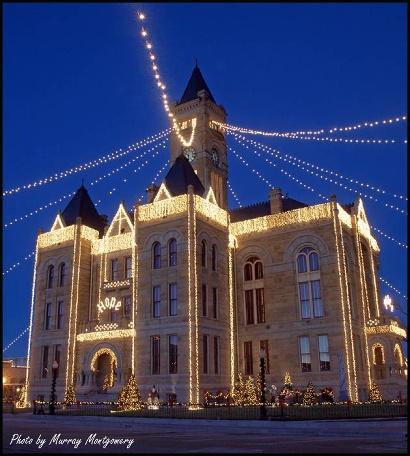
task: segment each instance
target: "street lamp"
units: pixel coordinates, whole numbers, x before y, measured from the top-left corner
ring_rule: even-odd
[[[50,400],[50,415],[54,415],[55,407],[55,398],[56,380],[58,368],[58,362],[54,360],[52,367],[52,386]]]
[[[260,402],[261,400],[260,415],[260,420],[267,420],[267,412],[265,402],[266,402],[265,391],[265,350],[261,348],[260,353],[260,359],[261,381],[261,395]]]

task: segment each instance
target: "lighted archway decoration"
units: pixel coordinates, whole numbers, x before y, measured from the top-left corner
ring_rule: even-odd
[[[396,343],[394,347],[394,357],[396,361],[396,362],[401,368],[403,365],[403,357],[402,352],[400,348],[399,344]],[[397,358],[396,356],[397,354]]]
[[[96,370],[97,361],[100,355],[107,354],[110,356],[111,363],[110,376],[109,382],[110,380],[110,385],[112,386],[114,382],[114,370],[118,365],[117,358],[115,354],[111,349],[107,348],[100,348],[94,355],[91,362],[90,367],[91,370],[94,371]]]

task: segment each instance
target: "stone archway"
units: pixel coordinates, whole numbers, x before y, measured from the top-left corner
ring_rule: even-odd
[[[91,371],[95,372],[95,382],[99,392],[107,391],[112,388],[113,388],[116,383],[117,371],[118,363],[117,358],[115,354],[111,349],[105,348],[100,348],[94,355],[92,359],[90,367]]]

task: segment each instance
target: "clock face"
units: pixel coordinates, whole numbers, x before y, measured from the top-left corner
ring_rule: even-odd
[[[185,149],[184,154],[187,159],[191,162],[194,160],[196,153],[195,149],[192,147]]]
[[[212,162],[216,165],[220,164],[219,163],[219,158],[218,151],[216,149],[212,149],[211,153],[212,155]]]

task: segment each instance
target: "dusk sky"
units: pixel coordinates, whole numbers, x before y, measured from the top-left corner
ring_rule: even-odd
[[[137,13],[141,11],[147,15],[144,23],[169,101],[180,100],[196,62],[216,102],[226,107],[228,124],[244,131],[228,134],[229,196],[230,209],[268,200],[270,187],[281,187],[283,194],[310,205],[325,203],[333,193],[340,204],[353,203],[360,193],[372,232],[380,246],[380,279],[382,296],[389,294],[398,307],[395,313],[407,327],[407,3],[3,3],[3,358],[26,357],[37,230],[49,231],[59,210],[63,211],[82,181],[100,214],[112,219],[122,199],[130,211],[138,200],[145,204],[145,188],[153,182],[159,185],[168,171],[170,123],[153,73]]]

